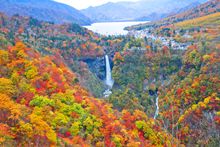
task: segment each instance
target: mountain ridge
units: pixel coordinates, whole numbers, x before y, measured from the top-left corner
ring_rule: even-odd
[[[0,0],[1,5],[0,6],[0,11],[10,16],[17,14],[21,15],[22,16],[30,16],[34,18],[39,20],[53,22],[58,24],[63,23],[76,23],[82,25],[86,25],[91,24],[91,20],[87,17],[83,15],[80,11],[68,5],[57,2],[50,0],[43,1],[43,0],[38,1],[30,0],[18,0],[10,0],[4,1],[6,0]]]
[[[190,9],[186,11],[187,10],[182,10],[182,12],[180,11],[182,13],[177,13],[169,16],[165,18],[158,21],[155,21],[148,23],[138,25],[130,26],[132,27],[127,27],[124,29],[129,30],[135,29],[140,30],[149,27],[157,27],[169,25],[186,20],[192,19],[207,15],[212,14],[218,12],[220,12],[220,5],[219,0],[211,0],[198,6],[194,8],[190,8]]]
[[[161,16],[158,18],[164,18],[163,15],[172,13],[177,12],[183,8],[186,8],[196,2],[198,3],[202,3],[206,1],[207,0],[203,0],[189,1],[190,0],[182,1],[177,0],[175,1],[167,0],[163,0],[159,2],[151,0],[140,0],[142,1],[132,2],[120,2],[114,3],[110,2],[99,6],[94,7],[90,7],[86,9],[81,10],[81,12],[95,22],[119,21],[129,21],[139,20],[140,18],[144,18],[152,14],[157,13],[158,16]],[[148,20],[150,19],[150,21],[152,17],[149,17]],[[164,5],[166,5],[166,8],[164,8]]]

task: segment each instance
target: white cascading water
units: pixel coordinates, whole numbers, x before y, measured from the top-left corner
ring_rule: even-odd
[[[113,82],[111,73],[111,69],[108,55],[105,55],[106,67],[106,81],[105,81],[107,86],[111,89],[113,85]]]
[[[156,101],[156,111],[154,115],[154,119],[156,119],[157,115],[158,117],[159,111],[159,96],[157,94]]]
[[[106,70],[106,77],[105,84],[109,87],[107,88],[109,89],[105,90],[104,95],[105,97],[109,97],[112,93],[110,89],[112,88],[114,81],[112,80],[111,69],[108,55],[105,55]]]

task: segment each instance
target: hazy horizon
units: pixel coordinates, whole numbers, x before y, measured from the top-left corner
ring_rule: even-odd
[[[53,0],[55,1],[69,5],[75,8],[80,10],[83,9],[87,8],[91,6],[97,6],[110,2],[118,2],[127,1],[131,2],[140,1],[138,0],[89,0],[91,1],[85,0],[80,0],[80,3],[79,0]]]

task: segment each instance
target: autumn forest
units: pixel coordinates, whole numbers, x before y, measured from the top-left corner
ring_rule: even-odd
[[[162,19],[144,24],[126,27],[129,33],[125,35],[101,35],[75,23],[57,23],[39,20],[30,16],[0,14],[0,146],[7,147],[51,146],[84,147],[155,147],[159,146],[170,147],[199,146],[216,147],[220,146],[220,10],[220,0],[211,0],[194,8]],[[105,55],[109,56],[109,67],[114,84],[109,87],[105,82],[107,72]],[[105,95],[106,89],[109,94]]]

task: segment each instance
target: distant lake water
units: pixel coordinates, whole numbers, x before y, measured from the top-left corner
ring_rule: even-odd
[[[133,22],[111,22],[95,23],[91,24],[93,25],[87,26],[83,26],[86,27],[88,29],[93,31],[94,32],[104,35],[125,35],[129,32],[123,29],[125,28],[125,27],[139,24],[148,22],[146,21],[135,21]]]

